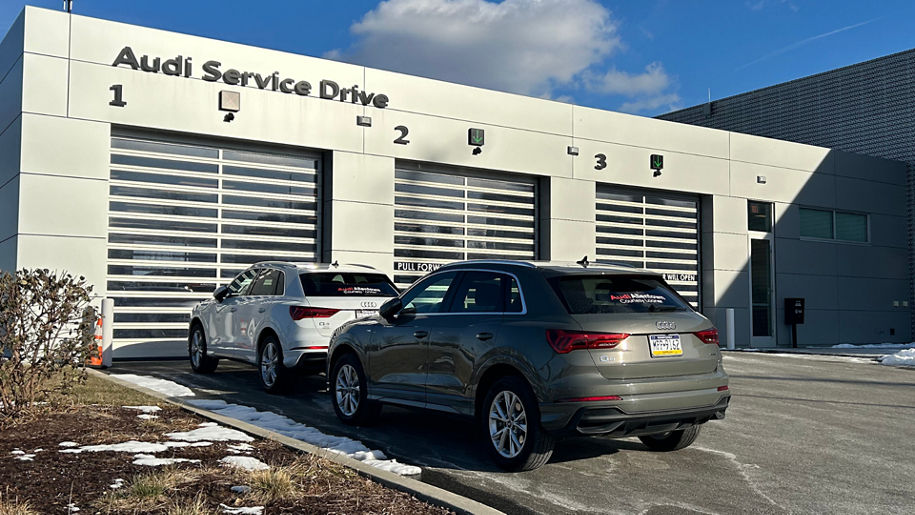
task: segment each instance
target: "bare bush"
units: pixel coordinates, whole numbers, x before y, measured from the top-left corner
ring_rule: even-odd
[[[85,376],[84,365],[93,352],[94,327],[97,312],[89,305],[91,288],[83,277],[75,277],[67,273],[60,274],[44,269],[23,269],[13,273],[4,272],[0,277],[0,428],[33,411],[36,403],[45,399],[52,393],[67,389]]]

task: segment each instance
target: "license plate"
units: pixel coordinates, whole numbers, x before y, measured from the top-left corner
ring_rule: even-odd
[[[357,319],[369,317],[375,315],[377,312],[377,310],[356,310],[356,317]]]
[[[649,335],[650,351],[652,357],[657,357],[678,356],[682,355],[682,346],[679,334],[662,334],[660,335]]]

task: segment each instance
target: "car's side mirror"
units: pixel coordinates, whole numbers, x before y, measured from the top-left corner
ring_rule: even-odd
[[[221,302],[227,297],[229,293],[229,289],[225,286],[220,286],[214,291],[213,296],[217,302]]]
[[[379,314],[385,319],[390,321],[403,309],[403,305],[400,298],[395,297],[384,303],[379,309]]]

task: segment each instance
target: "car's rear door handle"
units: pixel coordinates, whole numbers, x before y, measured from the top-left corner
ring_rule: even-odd
[[[485,341],[490,339],[493,338],[493,334],[489,332],[481,332],[476,334],[476,338],[482,341]]]
[[[237,307],[234,307],[230,308],[231,313],[232,312],[236,312],[237,311]]]
[[[264,307],[258,309],[259,314],[260,313],[264,313],[266,310],[266,308],[262,308]]]
[[[423,330],[418,330],[413,333],[414,338],[421,339],[428,337],[428,332]]]

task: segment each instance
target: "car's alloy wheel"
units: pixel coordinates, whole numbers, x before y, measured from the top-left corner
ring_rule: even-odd
[[[496,380],[489,389],[482,405],[480,424],[488,452],[496,463],[503,468],[516,471],[536,469],[546,463],[551,456],[555,442],[554,438],[541,428],[538,402],[529,385],[524,379],[516,376],[509,376]]]
[[[272,335],[267,337],[262,344],[259,355],[258,362],[262,384],[268,393],[280,393],[286,389],[288,382],[288,372],[283,363],[282,351],[278,339]]]
[[[338,369],[334,392],[340,410],[346,417],[352,417],[358,409],[360,400],[360,387],[358,374],[351,364],[345,364]]]
[[[331,397],[334,410],[339,419],[345,423],[356,425],[365,425],[374,421],[380,413],[382,404],[368,400],[365,374],[356,354],[347,353],[334,361],[330,376],[332,391]]]
[[[189,338],[188,350],[191,367],[195,372],[204,373],[212,372],[218,366],[218,359],[207,356],[206,338],[203,328],[199,325],[195,325],[192,329]]]
[[[501,391],[492,401],[489,412],[489,432],[492,443],[498,453],[506,458],[514,458],[520,454],[527,438],[527,416],[520,398],[511,391]]]

